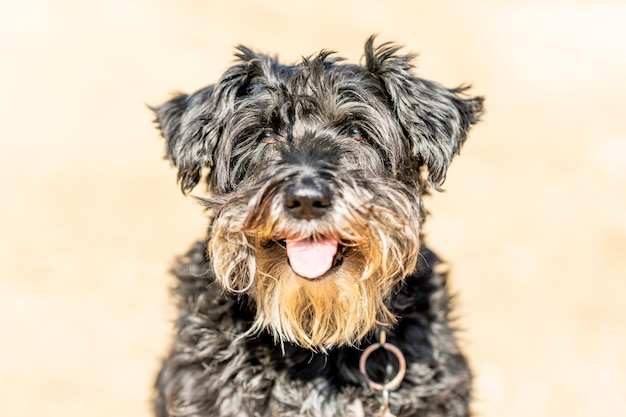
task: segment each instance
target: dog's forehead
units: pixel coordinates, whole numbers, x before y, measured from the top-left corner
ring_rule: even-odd
[[[331,59],[323,56],[312,59],[304,59],[299,63],[288,65],[282,63],[276,59],[271,59],[270,64],[265,66],[264,71],[251,79],[251,93],[261,91],[265,87],[275,88],[287,93],[294,97],[307,97],[320,98],[335,94],[339,94],[348,90],[374,90],[382,94],[384,88],[378,79],[364,67],[356,64],[342,63],[343,59],[337,58]]]
[[[306,60],[294,65],[283,65],[274,59],[262,67],[262,71],[258,71],[248,79],[248,84],[245,89],[246,93],[237,100],[235,110],[242,112],[252,112],[261,117],[260,122],[274,128],[287,125],[293,126],[299,122],[308,121],[318,122],[325,125],[333,125],[359,119],[363,120],[384,114],[389,114],[391,105],[381,81],[364,67],[354,64],[340,64],[335,60]]]

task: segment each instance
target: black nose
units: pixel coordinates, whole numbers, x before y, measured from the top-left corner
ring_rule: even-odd
[[[306,177],[301,180],[299,184],[290,186],[286,191],[284,202],[285,207],[288,213],[295,218],[308,220],[322,217],[331,205],[331,194],[329,189],[325,185],[317,183],[311,178]]]

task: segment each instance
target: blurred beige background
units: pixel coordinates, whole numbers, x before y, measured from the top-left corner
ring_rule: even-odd
[[[486,98],[488,111],[450,171],[445,192],[430,198],[429,242],[451,264],[463,341],[476,373],[475,414],[487,417],[626,416],[626,401],[626,4],[622,1],[325,1],[151,1],[0,0],[0,230],[0,403],[3,416],[150,416],[151,383],[168,345],[174,311],[166,290],[172,281],[167,272],[174,257],[203,235],[207,224],[199,207],[179,193],[173,170],[162,160],[163,146],[145,104],[159,104],[177,90],[191,91],[213,82],[232,60],[232,47],[240,42],[290,61],[328,47],[357,62],[367,35],[379,33],[379,41],[396,40],[419,53],[418,74],[454,86],[469,81]]]

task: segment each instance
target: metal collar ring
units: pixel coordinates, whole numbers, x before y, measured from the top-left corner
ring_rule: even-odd
[[[373,389],[380,391],[391,391],[397,388],[403,380],[406,373],[406,363],[405,358],[399,348],[392,344],[388,343],[380,344],[382,343],[374,343],[367,348],[362,354],[360,358],[359,368],[369,386]],[[394,378],[385,384],[377,383],[370,378],[366,370],[366,363],[369,356],[381,347],[394,354],[398,361],[399,367],[398,372]]]

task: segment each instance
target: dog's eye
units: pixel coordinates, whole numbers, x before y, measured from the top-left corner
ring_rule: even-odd
[[[352,137],[351,138],[356,140],[359,141],[363,140],[365,138],[365,134],[359,129],[355,127],[353,127],[348,130],[348,136]]]
[[[273,132],[267,131],[262,133],[261,133],[259,137],[259,141],[263,143],[275,143],[276,141],[276,137]]]

